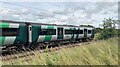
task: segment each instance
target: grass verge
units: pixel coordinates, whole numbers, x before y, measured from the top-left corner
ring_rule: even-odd
[[[0,64],[7,65],[118,65],[118,38],[111,38],[107,40],[94,41],[89,43],[90,44],[83,43],[82,45],[72,48],[66,48],[68,49],[62,48],[61,50],[49,52],[43,53],[38,52],[40,51],[34,51],[35,56],[26,56],[25,58],[15,59],[14,59],[10,61],[4,61]]]

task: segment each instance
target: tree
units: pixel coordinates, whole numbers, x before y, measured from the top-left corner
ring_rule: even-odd
[[[116,28],[115,24],[116,24],[113,19],[114,18],[107,18],[109,19],[104,19],[103,22],[103,26],[102,24],[103,28],[102,32],[101,32],[99,37],[97,38],[102,39],[106,39],[117,36],[117,30],[114,28]]]

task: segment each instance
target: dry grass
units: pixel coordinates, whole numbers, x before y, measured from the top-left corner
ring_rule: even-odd
[[[89,44],[84,43],[83,45],[77,47],[71,48],[66,48],[68,49],[63,48],[60,50],[51,52],[41,53],[38,51],[34,51],[35,55],[36,56],[28,56],[24,58],[16,59],[14,59],[10,61],[5,61],[2,63],[0,64],[15,65],[118,65],[118,38],[110,38],[112,39],[98,41],[96,42],[97,41],[93,42],[95,41],[89,43]]]

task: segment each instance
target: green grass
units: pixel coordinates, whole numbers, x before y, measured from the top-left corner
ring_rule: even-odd
[[[5,61],[1,64],[9,65],[7,64],[14,65],[118,65],[118,38],[110,38],[112,39],[97,41],[97,42],[95,41],[91,42],[88,44],[85,43],[80,46],[75,47],[71,48],[62,48],[61,50],[49,52],[43,53],[38,52],[40,51],[34,51],[35,55],[36,56],[28,56],[24,58],[18,59],[14,59],[9,61]],[[28,58],[28,62],[27,60]]]

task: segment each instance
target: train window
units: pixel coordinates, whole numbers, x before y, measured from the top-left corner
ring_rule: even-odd
[[[58,28],[58,35],[63,35],[63,28]]]
[[[0,27],[0,36],[2,36],[2,29]]]
[[[80,30],[80,34],[83,34],[83,30]]]
[[[73,34],[74,30],[65,30],[65,34]]]
[[[30,26],[30,32],[32,30]]]
[[[88,30],[88,34],[91,34],[91,30]]]
[[[41,29],[38,31],[40,31],[39,35],[56,35],[56,29]]]
[[[1,31],[2,29],[2,34],[0,34],[2,36],[17,36],[19,33],[19,29],[17,28],[4,28],[0,29]]]
[[[79,30],[75,30],[75,34],[79,34],[81,32]]]

